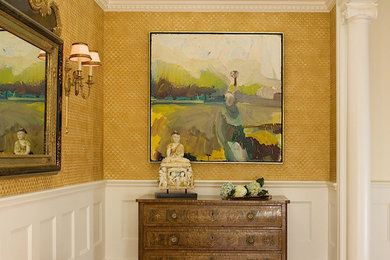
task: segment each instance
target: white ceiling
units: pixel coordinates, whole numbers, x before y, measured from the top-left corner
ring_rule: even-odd
[[[335,3],[335,0],[95,0],[98,5],[105,11],[125,11],[129,12],[134,11],[157,12],[239,12],[329,12]]]

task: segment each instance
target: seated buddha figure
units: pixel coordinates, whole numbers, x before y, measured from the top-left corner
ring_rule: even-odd
[[[186,158],[184,158],[184,146],[179,142],[180,140],[180,136],[178,132],[174,131],[171,136],[171,142],[167,147],[167,156],[161,161],[164,163],[173,163],[171,164],[180,163],[189,163],[189,160]]]

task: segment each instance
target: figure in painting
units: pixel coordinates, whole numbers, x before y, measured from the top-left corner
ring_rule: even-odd
[[[234,92],[226,91],[224,98],[225,109],[221,112],[217,118],[216,123],[216,135],[220,145],[224,148],[225,156],[228,161],[248,161],[248,152],[246,149],[246,139],[245,135],[241,116],[239,110],[237,106],[237,100],[236,96],[237,90],[237,78],[239,75],[239,71],[232,71],[230,74],[234,81]]]
[[[14,154],[19,155],[26,155],[31,154],[31,146],[30,142],[26,139],[27,131],[23,128],[21,128],[17,131],[16,135],[18,140],[15,142],[14,147]]]

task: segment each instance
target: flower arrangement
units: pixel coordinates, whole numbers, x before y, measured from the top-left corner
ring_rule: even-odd
[[[246,185],[238,185],[234,186],[233,184],[229,182],[222,184],[220,191],[220,195],[222,199],[235,198],[246,198],[244,197],[253,198],[267,198],[271,195],[267,195],[268,191],[262,188],[264,184],[264,178],[260,178],[255,181],[253,181]]]

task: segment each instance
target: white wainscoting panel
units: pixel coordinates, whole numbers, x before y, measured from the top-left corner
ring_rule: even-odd
[[[100,181],[84,184],[76,185],[40,192],[8,197],[0,199],[0,260],[104,260],[104,219],[105,181]],[[95,238],[92,245],[91,238]]]
[[[329,217],[328,196],[329,184],[326,182],[266,182],[265,189],[269,190],[272,195],[284,195],[290,199],[291,203],[288,207],[288,260],[328,260],[328,233]],[[145,194],[153,194],[158,191],[157,186],[157,181],[136,181],[126,180],[120,181],[108,180],[106,187],[106,216],[105,220],[106,236],[106,260],[123,260],[138,259],[138,206],[135,199]],[[196,181],[196,193],[204,195],[219,195],[219,188],[224,181]],[[248,182],[233,181],[234,184],[243,184]]]
[[[138,206],[135,199],[145,194],[150,194],[158,191],[156,181],[132,181],[128,180],[118,181],[108,180],[72,186],[46,191],[4,198],[0,199],[0,260],[123,260],[138,259]],[[266,182],[266,188],[274,195],[285,195],[291,202],[288,207],[288,260],[337,260],[337,185],[325,182]],[[371,207],[371,260],[390,260],[390,183],[374,182],[372,186]],[[225,181],[197,181],[196,192],[203,195],[218,195],[220,185]],[[232,181],[236,184],[243,184],[247,182]]]
[[[337,260],[338,248],[338,227],[337,229],[338,221],[338,213],[337,190],[337,184],[331,183],[329,186],[328,209],[328,259],[331,260]]]
[[[374,182],[371,186],[372,191],[371,194],[371,249],[370,247],[371,260],[390,260],[390,182]]]

